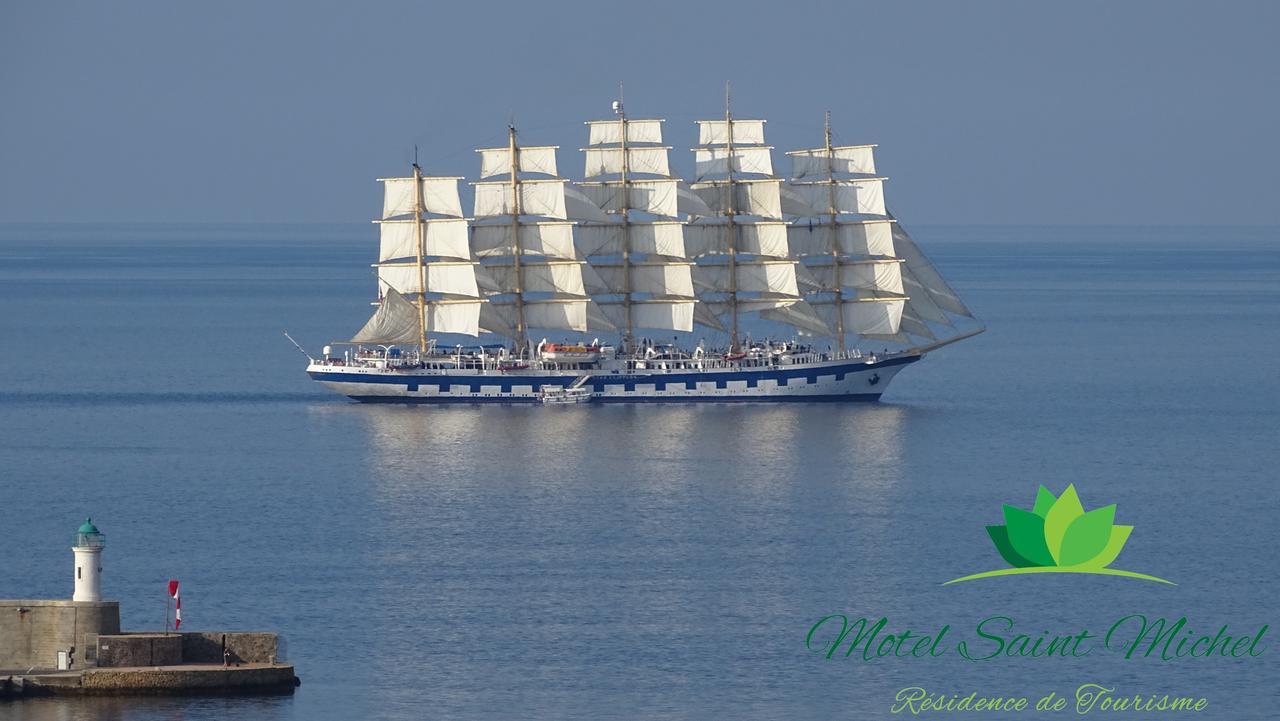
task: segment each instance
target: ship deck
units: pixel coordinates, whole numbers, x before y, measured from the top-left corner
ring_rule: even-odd
[[[595,402],[692,402],[864,400],[877,400],[899,369],[921,358],[917,352],[888,355],[832,358],[808,362],[760,362],[759,358],[730,361],[703,359],[693,363],[645,359],[643,369],[632,360],[604,362],[588,368],[534,367],[518,369],[416,366],[382,367],[314,363],[307,369],[310,376],[337,392],[362,402],[401,403],[505,403],[538,402],[543,388],[564,388],[576,383],[591,389]]]

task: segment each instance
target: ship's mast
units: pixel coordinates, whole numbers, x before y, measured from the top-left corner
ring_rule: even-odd
[[[413,164],[414,200],[414,207],[416,250],[416,260],[419,279],[419,287],[421,291],[418,296],[419,355],[423,356],[427,353],[425,310],[425,296],[427,288],[424,239],[423,202],[423,186],[421,169],[417,161],[417,150],[415,145],[415,156]]]
[[[668,160],[669,147],[662,145],[661,119],[631,119],[621,100],[612,102],[613,118],[587,121],[590,127],[584,174],[587,179],[580,184],[581,192],[602,212],[574,228],[580,254],[599,273],[586,281],[618,335],[623,353],[633,352],[638,328],[658,328],[690,332],[693,326],[692,315],[695,293],[689,263],[684,263],[684,222],[674,218],[680,213],[676,200],[678,180],[671,176]],[[663,217],[658,219],[632,217],[632,211]],[[658,178],[636,178],[647,174]]]
[[[728,196],[725,204],[727,243],[729,266],[729,298],[731,317],[731,331],[729,352],[737,351],[739,344],[739,322],[736,269],[737,265],[738,230],[734,222],[735,211],[734,207],[735,191],[733,176],[733,127],[731,109],[730,83],[726,80],[725,91],[725,111],[727,174],[725,186]]]
[[[528,346],[527,330],[525,320],[522,256],[523,251],[519,232],[521,211],[521,197],[518,173],[519,162],[514,123],[509,128],[509,140],[510,174],[512,193],[511,233],[514,252],[513,258],[515,274],[515,302],[517,313],[516,336],[515,341],[519,342],[519,356],[523,355]]]
[[[630,198],[628,183],[627,122],[623,98],[622,86],[620,82],[619,97],[616,109],[619,120],[621,156],[621,170],[620,174],[622,198],[620,210],[622,221],[623,298],[625,325],[622,346],[624,352],[629,352],[632,346],[634,330],[632,308],[631,257],[630,222],[629,218]]]
[[[839,351],[845,351],[845,334],[843,312],[843,298],[840,268],[840,246],[838,228],[838,217],[836,201],[836,186],[834,174],[834,153],[831,134],[830,111],[826,111],[824,117],[824,133],[829,195],[829,212],[831,216],[831,231],[832,245],[831,252],[835,282],[834,304],[837,344]]]

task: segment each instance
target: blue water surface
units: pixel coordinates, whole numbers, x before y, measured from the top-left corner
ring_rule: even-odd
[[[1181,618],[1200,633],[1250,633],[1277,620],[1276,469],[1280,462],[1280,228],[919,227],[913,233],[991,330],[904,370],[879,404],[514,407],[360,407],[308,381],[302,356],[280,334],[286,328],[311,351],[358,328],[369,312],[373,242],[366,226],[9,225],[0,233],[0,598],[70,597],[70,533],[90,514],[108,536],[103,584],[130,630],[162,627],[167,578],[181,578],[187,628],[279,630],[304,684],[291,698],[65,699],[0,703],[0,719],[90,719],[747,718],[886,718],[899,688],[1032,697],[1097,682],[1123,695],[1178,694],[1208,698],[1207,719],[1272,719],[1280,702],[1280,632],[1270,631],[1257,658],[1131,659],[1098,650],[1083,658],[960,659],[954,647],[983,618],[1003,614],[1027,635],[1100,633],[1126,613]],[[1117,522],[1136,527],[1115,566],[1171,579],[1173,586],[1107,576],[1029,575],[942,586],[944,580],[1003,566],[982,526],[1001,523],[1003,502],[1029,508],[1040,482],[1057,491],[1075,482],[1087,508],[1117,503]],[[816,619],[835,613],[889,619],[889,632],[932,633],[950,623],[950,649],[935,658],[825,658],[806,649],[805,635]]]

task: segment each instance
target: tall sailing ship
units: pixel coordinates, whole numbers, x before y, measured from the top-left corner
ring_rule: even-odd
[[[726,92],[725,117],[696,121],[695,176],[687,181],[672,174],[661,119],[630,119],[617,100],[614,118],[589,121],[583,181],[571,181],[558,175],[556,146],[522,146],[509,126],[506,146],[481,149],[471,217],[462,211],[458,176],[425,175],[415,160],[410,176],[384,179],[384,207],[379,221],[378,298],[373,316],[338,354],[331,345],[306,368],[311,378],[356,401],[397,403],[737,401],[876,401],[899,371],[934,349],[980,333],[983,328],[886,207],[872,145],[834,145],[828,113],[823,146],[787,152],[793,170],[787,179],[774,173],[772,147],[765,144],[764,120],[735,118]],[[689,347],[652,339],[671,331],[690,333],[697,327],[723,340]],[[788,330],[783,339],[752,339],[742,324],[753,316]],[[440,342],[439,334],[505,339],[468,345]],[[579,334],[574,341],[548,341],[567,332]]]

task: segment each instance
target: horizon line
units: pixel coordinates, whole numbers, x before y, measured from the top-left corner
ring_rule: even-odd
[[[63,225],[77,225],[189,226],[214,225],[229,225],[252,226],[277,225],[303,226],[310,225],[365,225],[377,222],[376,220],[268,220],[261,221],[245,220],[184,220],[180,221],[152,220],[0,220],[0,226]],[[1097,223],[1029,222],[976,222],[956,223],[912,222],[909,227],[975,227],[1017,228],[1021,227],[1052,228],[1255,228],[1263,229],[1280,228],[1280,222],[1274,223],[1153,223],[1131,222]]]

